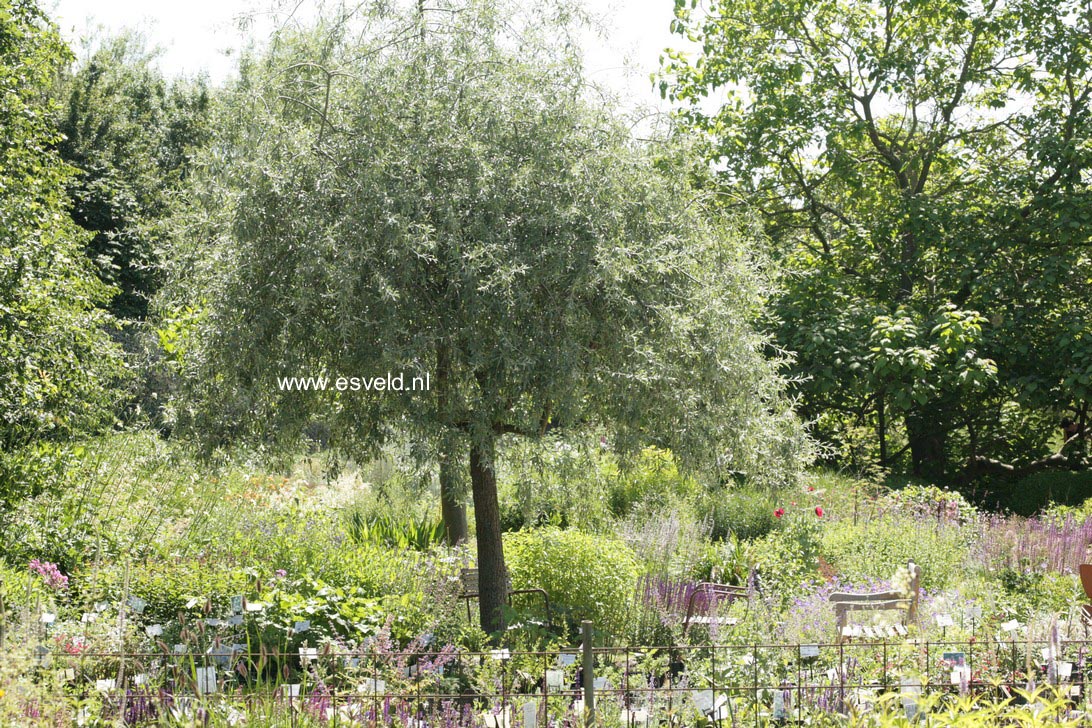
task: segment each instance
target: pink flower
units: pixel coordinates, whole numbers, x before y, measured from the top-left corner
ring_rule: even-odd
[[[29,562],[28,566],[31,571],[40,575],[43,579],[47,587],[59,591],[67,588],[68,584],[68,577],[59,571],[57,564],[50,562],[42,562],[37,559],[34,559]]]
[[[824,513],[824,509],[820,506],[816,506],[815,511],[816,515],[819,517],[823,517]]]
[[[781,518],[784,514],[786,509],[778,507],[780,508],[775,509],[774,514],[776,518]]]

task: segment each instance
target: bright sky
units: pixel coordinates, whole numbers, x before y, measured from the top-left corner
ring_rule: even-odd
[[[230,74],[234,62],[231,52],[239,48],[243,34],[237,27],[237,19],[244,14],[269,8],[269,0],[55,0],[53,15],[69,43],[77,49],[81,39],[102,29],[109,33],[128,27],[142,31],[151,44],[163,48],[161,63],[164,73],[194,75],[205,70],[213,82],[219,82]],[[606,39],[588,48],[586,66],[591,78],[614,89],[627,101],[626,106],[649,106],[662,110],[667,108],[653,89],[648,76],[658,67],[661,50],[670,45],[679,46],[679,39],[668,32],[673,6],[672,0],[584,0],[586,9],[601,21],[607,32]]]

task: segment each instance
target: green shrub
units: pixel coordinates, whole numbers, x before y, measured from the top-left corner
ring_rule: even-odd
[[[849,519],[829,522],[822,539],[821,554],[845,580],[858,581],[888,576],[900,565],[912,560],[922,567],[922,586],[934,591],[960,582],[962,569],[967,566],[971,536],[969,530],[953,524],[889,513],[884,516],[855,524]]]
[[[616,517],[626,516],[637,506],[663,508],[671,502],[685,501],[698,493],[699,487],[694,479],[680,473],[673,457],[669,451],[656,448],[645,448],[630,468],[622,469],[611,459],[605,459],[601,468],[607,484],[607,500],[610,511]]]
[[[1041,612],[1054,613],[1058,612],[1067,613],[1073,605],[1085,601],[1084,594],[1078,576],[1071,574],[1062,574],[1046,571],[1005,568],[997,572],[997,578],[1004,592],[1006,607],[1021,619],[1027,621],[1033,615]]]
[[[1045,470],[1030,475],[1018,481],[1000,481],[994,484],[994,489],[998,495],[999,505],[1007,508],[1020,515],[1031,516],[1053,503],[1063,505],[1077,506],[1092,498],[1092,471],[1077,472],[1060,470]]]
[[[187,558],[171,562],[135,563],[129,569],[128,593],[147,602],[142,617],[147,623],[166,623],[176,619],[180,613],[192,613],[203,610],[207,603],[217,613],[229,608],[232,595],[252,595],[254,579],[243,569]],[[116,563],[98,567],[91,565],[76,574],[72,582],[79,596],[77,601],[89,605],[101,601],[116,605],[122,602],[124,593],[125,573],[123,564]]]
[[[577,531],[550,528],[505,534],[504,545],[513,589],[542,588],[549,594],[555,621],[564,620],[571,628],[586,618],[591,620],[597,630],[612,634],[620,634],[625,625],[626,613],[634,594],[639,573],[637,558],[629,547],[613,537],[591,535]],[[531,607],[538,618],[544,618],[539,605]],[[529,597],[525,603],[534,604]]]
[[[723,489],[707,494],[699,511],[711,521],[711,538],[715,541],[726,540],[731,533],[741,540],[753,540],[766,535],[778,527],[778,520],[773,513],[778,506],[777,496],[763,491]]]

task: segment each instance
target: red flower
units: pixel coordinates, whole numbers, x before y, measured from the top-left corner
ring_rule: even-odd
[[[808,486],[808,491],[811,492],[816,490],[815,486]]]
[[[820,506],[816,506],[815,511],[816,515],[819,517],[823,517],[824,513],[824,509]]]
[[[775,509],[774,514],[776,518],[780,518],[784,515],[785,511],[784,508],[779,508]]]

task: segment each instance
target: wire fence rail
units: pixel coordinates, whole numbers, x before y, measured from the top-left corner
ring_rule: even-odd
[[[34,651],[34,669],[77,699],[96,698],[101,717],[134,726],[218,714],[277,713],[291,720],[345,725],[437,727],[534,728],[541,726],[623,725],[628,726],[693,725],[702,721],[730,725],[806,724],[810,716],[868,710],[880,699],[896,699],[911,716],[925,695],[980,695],[996,700],[1015,699],[1030,685],[1052,684],[1078,709],[1087,710],[1090,640],[1021,640],[1015,632],[959,641],[867,640],[809,644],[742,644],[594,647],[589,640],[575,649],[534,652],[502,649],[473,652],[452,649],[407,651],[373,645],[352,651],[305,646],[291,653],[216,642],[199,652],[182,645],[141,653],[69,653],[40,646]]]

